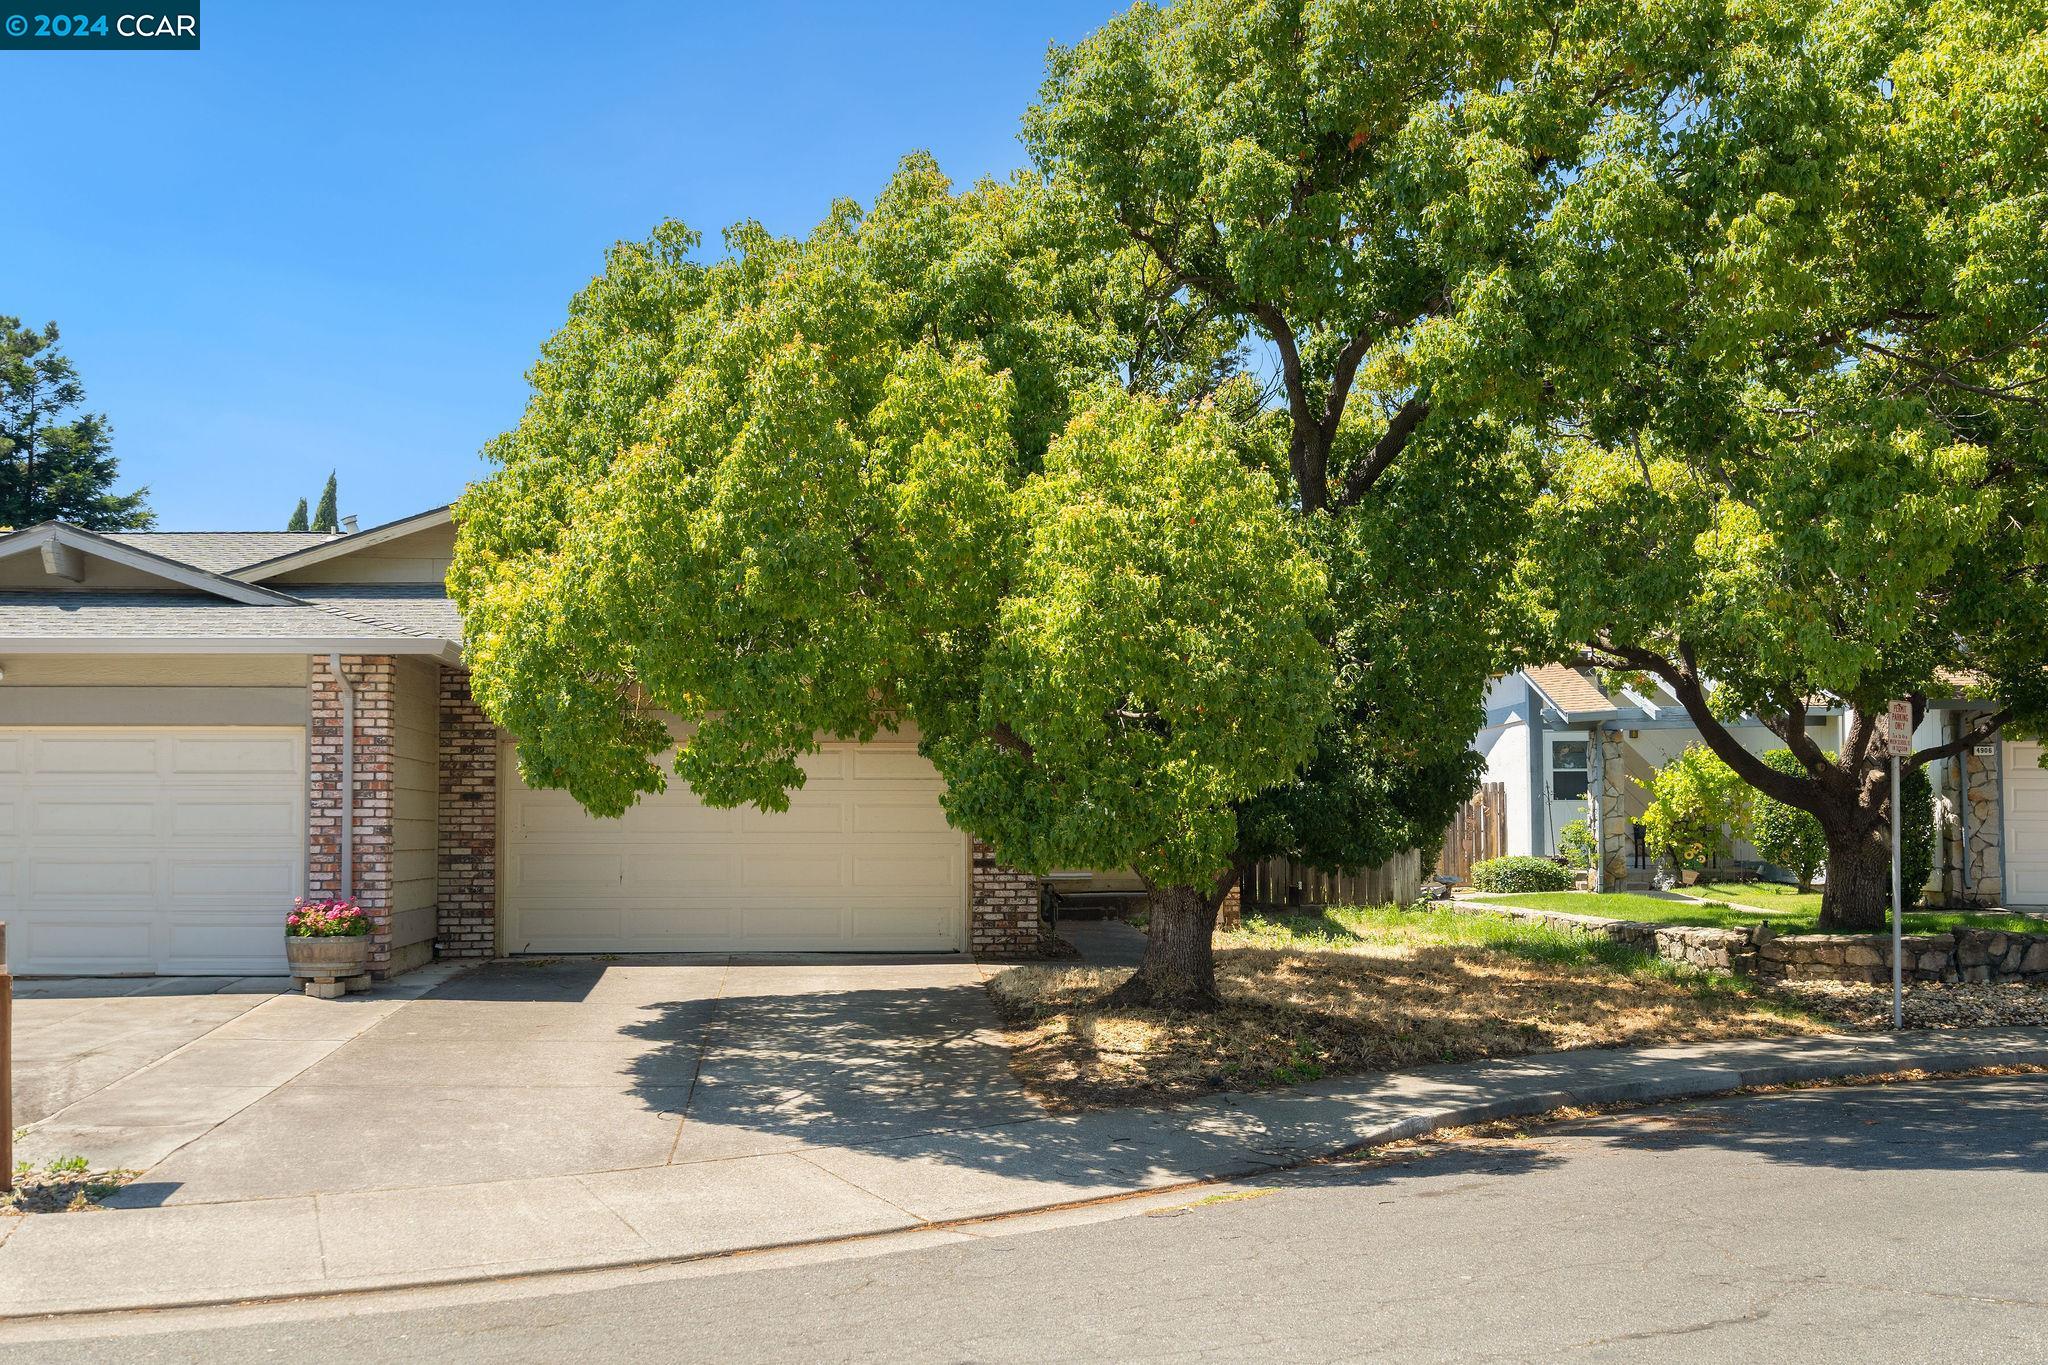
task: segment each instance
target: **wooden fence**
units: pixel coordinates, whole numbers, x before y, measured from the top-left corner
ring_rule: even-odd
[[[1418,850],[1408,850],[1378,867],[1347,875],[1326,873],[1285,859],[1270,860],[1254,865],[1244,898],[1251,904],[1266,907],[1350,905],[1408,904],[1419,896],[1423,871]]]
[[[1457,814],[1446,831],[1435,871],[1438,877],[1453,877],[1460,883],[1468,881],[1472,864],[1505,855],[1507,851],[1505,783],[1490,782],[1485,784]]]

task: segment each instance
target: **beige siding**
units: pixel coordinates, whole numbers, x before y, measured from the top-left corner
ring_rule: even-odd
[[[411,944],[431,942],[435,932],[437,890],[436,877],[438,833],[438,678],[435,664],[413,659],[398,660],[393,693],[393,773],[392,942],[394,952]]]
[[[454,526],[442,525],[335,557],[262,581],[287,592],[291,584],[438,584],[444,582],[454,547]]]
[[[307,660],[302,656],[22,655],[7,656],[0,664],[0,724],[70,726],[129,725],[304,725],[306,718]]]
[[[305,686],[309,675],[308,658],[300,655],[206,655],[24,654],[5,656],[0,690],[17,685],[247,687]]]

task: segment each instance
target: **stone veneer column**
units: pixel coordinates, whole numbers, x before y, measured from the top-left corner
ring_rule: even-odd
[[[990,848],[979,840],[971,840],[971,897],[970,928],[971,950],[978,959],[1009,960],[1038,956],[1040,934],[1040,882],[1036,876],[1000,866]]]
[[[342,670],[355,691],[352,897],[372,922],[369,962],[373,976],[387,976],[390,968],[391,903],[393,834],[393,694],[397,665],[389,656],[342,656]],[[309,693],[308,895],[317,898],[341,895],[339,850],[343,809],[342,697],[326,656],[312,656]]]
[[[1970,750],[1962,754],[1963,786],[1961,809],[1964,828],[1963,842],[1962,893],[1971,903],[1994,904],[2003,900],[2001,755],[1996,749],[1991,756],[1981,756]],[[1962,718],[1964,728],[1976,723],[1982,716],[1973,713]]]
[[[441,958],[474,958],[496,956],[497,881],[498,731],[472,699],[467,672],[444,666],[439,673],[439,775],[436,952]]]
[[[1626,808],[1625,786],[1627,782],[1623,741],[1619,731],[1598,726],[1594,733],[1596,775],[1598,784],[1594,794],[1598,863],[1593,872],[1592,889],[1603,892],[1625,891],[1631,843],[1630,828]]]

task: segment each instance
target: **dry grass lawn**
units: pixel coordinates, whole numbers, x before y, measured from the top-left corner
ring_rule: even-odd
[[[1298,1083],[1320,1077],[1573,1048],[1825,1033],[1841,1027],[1749,983],[1680,970],[1605,940],[1446,912],[1384,909],[1248,919],[1244,931],[1218,936],[1218,979],[1225,1007],[1210,1015],[1102,1008],[1099,1003],[1128,971],[1074,966],[1019,966],[992,977],[989,989],[1011,1030],[1013,1068],[1031,1092],[1056,1109],[1120,1105]]]

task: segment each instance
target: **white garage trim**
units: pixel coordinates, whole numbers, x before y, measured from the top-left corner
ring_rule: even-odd
[[[7,921],[10,967],[22,974],[276,974],[284,971],[282,917],[305,884],[305,737],[304,727],[12,727],[0,729],[0,920]]]
[[[964,952],[971,890],[969,839],[947,823],[938,803],[943,781],[911,744],[832,744],[803,760],[808,779],[783,814],[705,807],[679,780],[614,821],[590,817],[564,792],[529,789],[520,778],[509,740],[500,752],[502,948],[508,953],[753,951]]]

